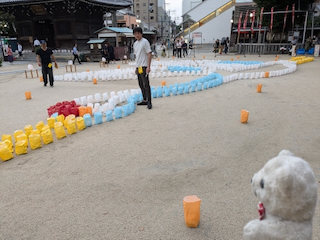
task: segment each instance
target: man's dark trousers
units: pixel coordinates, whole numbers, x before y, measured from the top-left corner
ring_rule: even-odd
[[[141,74],[138,73],[138,79],[139,85],[141,89],[144,101],[145,100],[146,102],[146,100],[151,103],[151,91],[150,87],[148,74],[146,72],[146,67],[143,67],[143,73]],[[138,69],[137,70],[138,72]]]
[[[48,81],[47,75],[49,75],[49,78],[50,86],[53,86],[54,79],[53,76],[53,72],[52,67],[50,68],[49,69],[48,64],[42,64],[42,73],[45,87],[47,85]]]

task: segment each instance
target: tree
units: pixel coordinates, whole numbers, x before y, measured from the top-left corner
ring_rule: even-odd
[[[7,13],[6,13],[0,11],[0,35],[5,36],[12,37],[16,37],[17,35],[17,34],[15,30],[14,23],[15,19],[14,16]]]
[[[274,7],[274,11],[285,11],[286,7],[288,6],[290,11],[291,9],[292,11],[292,5],[295,4],[295,9],[298,10],[299,2],[300,4],[300,10],[307,10],[309,9],[309,5],[316,1],[314,0],[253,0],[257,5],[260,10],[263,6],[265,12],[270,12],[272,7]],[[273,32],[281,32],[283,27],[284,18],[284,14],[274,14],[273,27]],[[295,16],[295,25],[297,25],[302,26],[304,22],[305,18],[305,13],[296,13]],[[292,29],[291,13],[287,15],[287,20],[286,29]],[[263,25],[268,26],[269,26],[271,17],[269,16],[271,15],[265,15],[263,18]],[[258,14],[259,16],[259,11]]]

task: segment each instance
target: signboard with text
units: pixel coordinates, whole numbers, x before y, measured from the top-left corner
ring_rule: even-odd
[[[192,38],[202,38],[202,32],[195,32],[193,33],[192,34]]]

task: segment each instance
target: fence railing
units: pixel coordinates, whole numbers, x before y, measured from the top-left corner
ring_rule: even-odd
[[[290,47],[291,49],[291,44],[289,43],[259,43],[240,43],[236,45],[236,52],[239,54],[274,54],[281,53],[281,48],[283,47],[287,50],[285,51],[286,53]],[[303,44],[297,44],[297,48],[303,48]]]

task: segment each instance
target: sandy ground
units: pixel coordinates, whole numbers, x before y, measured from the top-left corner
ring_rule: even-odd
[[[315,62],[299,65],[296,73],[281,77],[253,80],[241,80],[222,85],[218,87],[190,94],[153,99],[153,107],[150,111],[144,106],[138,106],[135,113],[127,117],[100,125],[96,125],[36,150],[28,149],[28,154],[0,163],[0,239],[192,239],[196,240],[217,239],[242,239],[243,225],[259,216],[256,209],[258,201],[251,191],[250,179],[268,160],[274,157],[283,149],[288,149],[309,162],[319,181],[320,175],[320,121],[319,95],[320,83],[317,72],[320,60],[316,58]],[[15,62],[14,66],[7,65],[0,68],[0,134],[10,134],[28,124],[35,126],[38,121],[46,121],[48,107],[58,102],[92,94],[138,88],[137,80],[98,82],[97,86],[89,82],[55,82],[55,88],[44,88],[38,79],[26,79],[23,73],[1,74],[1,72],[22,70],[26,68],[27,62]],[[182,198],[194,194],[202,199],[200,225],[195,230],[185,227]],[[318,205],[314,221],[313,239],[320,239],[320,205]],[[189,81],[198,77],[166,77],[167,84]],[[99,63],[83,63],[77,71],[99,70]],[[241,56],[240,60],[273,60],[275,56]],[[248,124],[240,124],[240,112],[242,108],[250,111]],[[229,60],[231,56],[218,56],[208,53],[205,59],[216,59]],[[31,91],[33,100],[25,101],[24,91]],[[158,87],[163,79],[151,79],[151,85]],[[259,82],[263,84],[262,94],[256,93],[256,86]],[[65,74],[65,69],[61,66],[54,74]],[[267,69],[280,69],[284,67],[276,66]],[[231,73],[219,72],[225,76]],[[280,59],[289,59],[287,55]]]

